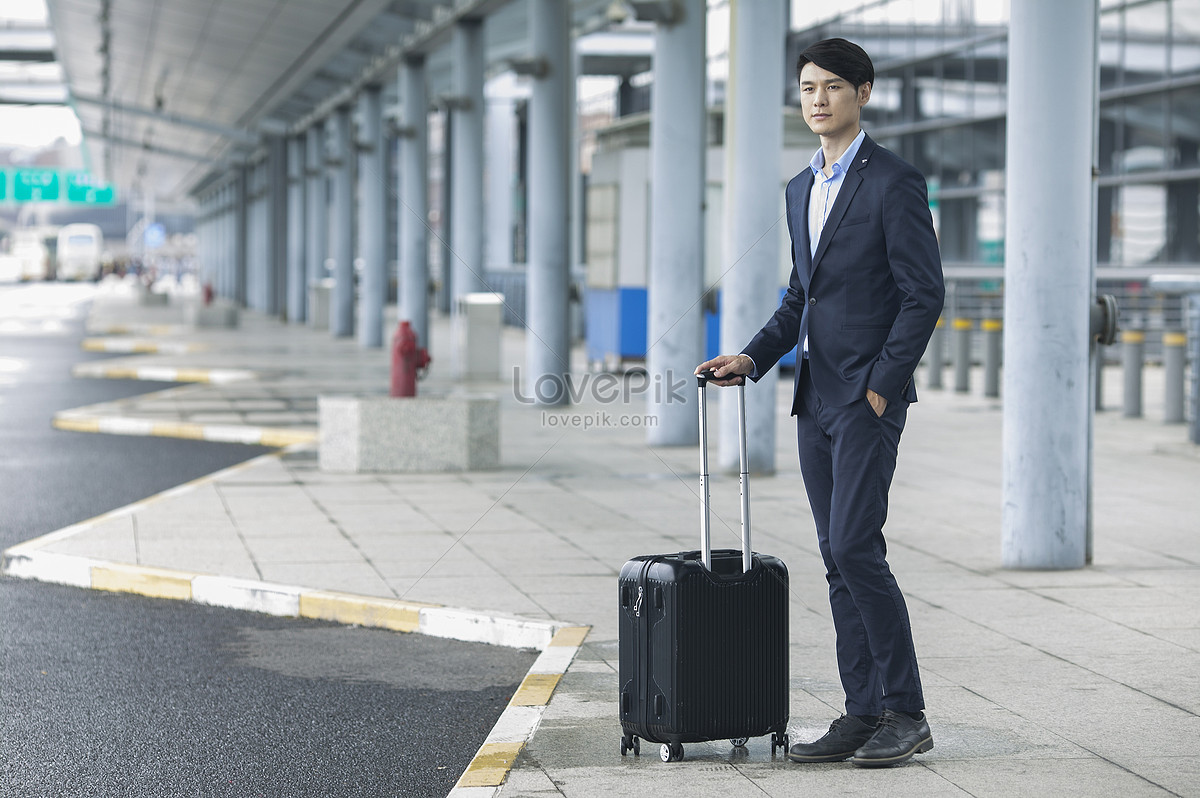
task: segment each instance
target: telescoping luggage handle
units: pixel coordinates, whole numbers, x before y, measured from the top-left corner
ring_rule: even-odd
[[[699,402],[701,512],[701,554],[705,569],[712,570],[709,495],[709,482],[706,399],[706,386],[709,381],[716,378],[712,369],[697,375]],[[750,572],[752,565],[747,447],[746,434],[745,379],[737,386],[738,406],[738,427],[740,470],[741,532],[743,573]]]

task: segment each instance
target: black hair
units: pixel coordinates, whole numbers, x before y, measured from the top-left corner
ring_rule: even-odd
[[[811,63],[840,77],[852,84],[856,90],[865,83],[874,83],[874,68],[869,55],[858,45],[842,38],[831,38],[814,43],[802,51],[796,64],[796,78],[799,83],[801,70],[806,64]]]

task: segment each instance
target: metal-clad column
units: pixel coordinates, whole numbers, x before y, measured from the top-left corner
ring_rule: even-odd
[[[237,223],[235,205],[238,188],[237,172],[234,172],[233,177],[228,180],[222,190],[222,275],[223,295],[236,303],[238,299],[236,284]]]
[[[361,125],[357,141],[358,157],[358,250],[362,265],[358,323],[358,343],[363,347],[381,347],[383,343],[383,316],[387,290],[386,257],[386,200],[387,180],[384,167],[384,150],[382,130],[381,86],[367,86],[359,96],[359,114]]]
[[[306,228],[307,239],[305,247],[306,263],[306,288],[317,286],[325,276],[325,262],[328,256],[328,204],[324,166],[326,147],[326,139],[324,127],[316,124],[308,129],[305,151],[306,161],[306,213],[307,217]],[[310,326],[314,325],[318,315],[309,306],[307,316]]]
[[[706,53],[705,49],[706,9],[705,0],[682,0],[674,4],[675,18],[668,23],[660,22],[656,29],[651,110],[651,200],[650,261],[648,271],[648,317],[647,364],[649,376],[647,442],[652,445],[694,445],[699,440],[695,401],[692,397],[693,370],[703,359],[703,318],[701,298],[704,292],[704,207],[706,143]]]
[[[557,0],[532,0],[529,11],[534,58],[541,59],[541,74],[535,79],[529,111],[529,184],[528,199],[529,245],[526,304],[527,326],[525,392],[541,405],[558,405],[567,402],[566,379],[570,369],[569,304],[570,159],[570,104],[573,73],[570,52],[570,6]]]
[[[243,278],[246,308],[262,311],[261,296],[262,292],[260,264],[264,263],[261,250],[262,234],[262,182],[260,162],[245,167],[245,218],[244,273]]]
[[[287,295],[286,314],[289,322],[302,323],[306,317],[305,235],[305,140],[300,136],[293,136],[288,138],[287,171],[288,194],[287,213]]]
[[[483,125],[484,121],[484,41],[482,20],[468,19],[459,22],[454,28],[452,46],[454,73],[453,124],[451,130],[452,187],[451,192],[452,214],[450,269],[453,295],[451,307],[457,309],[457,298],[469,293],[485,290],[483,259],[484,201]]]
[[[724,261],[729,271],[722,277],[720,352],[739,352],[777,308],[781,257],[778,231],[783,205],[781,185],[782,119],[785,67],[785,3],[781,0],[731,0],[729,80],[726,104],[726,206],[729,222]],[[775,472],[775,414],[778,371],[773,368],[754,387],[746,389],[746,409],[748,471],[759,473]],[[738,472],[740,463],[737,402],[720,402],[719,464],[723,470]]]
[[[240,306],[245,307],[247,298],[248,221],[249,185],[252,168],[245,164],[238,166],[232,200],[233,206],[232,276],[233,280],[233,297]]]
[[[288,187],[287,140],[282,136],[269,136],[268,140],[268,157],[265,167],[265,239],[266,249],[264,306],[267,314],[276,315],[286,312]]]
[[[233,296],[231,273],[232,229],[230,207],[231,184],[227,179],[225,183],[218,191],[218,221],[219,235],[217,293],[221,296],[232,300]]]
[[[1092,410],[1089,393],[1090,306],[1094,300],[1092,178],[1096,112],[1097,0],[1011,0],[1006,161],[1011,176],[1020,164],[1021,179],[1007,181],[1004,352],[1002,564],[1008,568],[1059,569],[1084,567],[1087,556]],[[1046,110],[1054,108],[1054,138],[1072,146],[1046,148]]]
[[[330,117],[331,151],[328,163],[332,174],[332,198],[330,215],[330,253],[334,263],[334,283],[330,306],[330,331],[336,337],[348,337],[354,334],[354,243],[353,238],[354,206],[353,179],[354,161],[351,112],[350,106],[342,106]]]
[[[424,57],[409,57],[400,68],[400,81],[403,94],[402,108],[404,136],[400,142],[400,193],[399,224],[400,258],[398,290],[399,319],[409,321],[420,345],[429,348],[429,315],[428,180],[428,105],[425,62]]]

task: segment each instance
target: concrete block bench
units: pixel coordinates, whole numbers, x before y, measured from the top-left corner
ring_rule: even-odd
[[[236,305],[221,301],[217,301],[212,304],[190,303],[184,307],[184,322],[192,327],[203,328],[238,328],[240,320],[240,310]]]
[[[473,471],[499,468],[499,400],[493,396],[428,396],[394,398],[386,396],[319,396],[319,464],[322,471],[346,473],[376,472],[397,473]]]

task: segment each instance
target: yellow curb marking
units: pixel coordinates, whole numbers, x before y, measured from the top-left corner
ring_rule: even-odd
[[[159,598],[191,600],[193,575],[166,569],[109,564],[102,566],[95,566],[92,570],[92,587],[96,589],[130,593]]]
[[[502,785],[516,758],[524,746],[524,742],[506,742],[504,743],[484,743],[470,765],[457,782],[456,787],[492,787]]]
[[[103,377],[110,379],[138,379],[138,369],[123,367],[108,367],[103,370]]]
[[[212,379],[212,371],[208,369],[195,369],[181,368],[176,370],[174,382],[210,382]]]
[[[299,616],[303,617],[405,632],[416,632],[420,628],[420,609],[439,605],[383,599],[372,599],[332,592],[312,591],[299,595]]]
[[[62,430],[82,432],[97,433],[100,431],[100,419],[92,418],[75,419],[69,418],[56,417],[52,421],[52,427]]]
[[[591,626],[576,626],[572,627],[565,627],[558,630],[548,645],[551,646],[564,646],[577,647],[581,645],[590,630]]]
[[[528,674],[523,681],[510,702],[511,706],[543,706],[549,703],[550,698],[561,678],[562,674],[553,673],[549,674]]]
[[[1000,320],[992,319],[986,319],[981,322],[981,327],[984,332],[1000,332],[1003,328],[1002,322]]]
[[[972,320],[964,318],[957,318],[953,320],[953,329],[958,330],[969,330],[973,328],[973,324]]]
[[[205,426],[197,424],[163,422],[165,423],[157,423],[152,426],[150,434],[157,437],[165,437],[196,440],[206,440]]]
[[[263,430],[259,441],[260,445],[271,447],[285,447],[291,445],[315,442],[318,438],[318,434],[312,431],[298,430]]]

